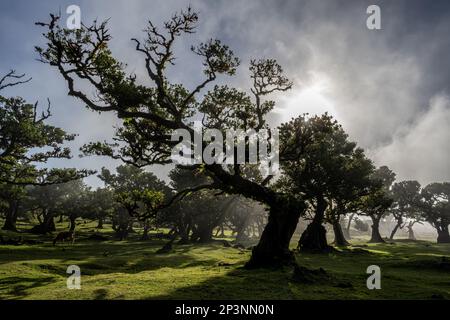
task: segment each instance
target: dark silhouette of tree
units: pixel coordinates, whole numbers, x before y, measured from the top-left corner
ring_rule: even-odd
[[[299,249],[316,252],[323,252],[331,249],[326,240],[326,231],[323,225],[324,222],[330,222],[333,226],[336,244],[341,245],[347,244],[341,228],[340,221],[341,217],[357,208],[357,201],[360,197],[369,193],[371,183],[370,176],[374,168],[371,161],[365,157],[363,150],[356,147],[356,143],[349,141],[347,135],[340,124],[329,115],[326,114],[309,118],[305,115],[294,119],[290,122],[281,126],[280,134],[282,143],[281,148],[286,160],[281,164],[285,175],[279,182],[279,187],[293,194],[298,194],[308,201],[311,209],[314,213],[311,222],[301,236],[299,242]]]
[[[401,229],[407,225],[408,225],[409,234],[414,234],[412,230],[413,225],[417,222],[420,217],[416,204],[419,198],[421,186],[419,182],[415,181],[402,181],[393,184],[392,189],[392,193],[393,203],[389,211],[393,216],[396,222],[396,223],[390,235],[390,240],[394,240],[394,236],[398,229]],[[409,222],[404,220],[410,220]]]
[[[188,194],[177,204],[176,209],[173,213],[171,218],[176,231],[181,238],[181,243],[185,243],[189,241],[204,243],[212,240],[213,232],[216,228],[223,224],[237,200],[237,196],[234,195],[230,196],[220,194],[219,190],[201,190],[194,193]],[[200,171],[195,172],[178,167],[171,171],[169,175],[172,181],[172,187],[177,192],[205,184],[210,179]]]
[[[3,229],[16,231],[17,210],[22,192],[20,188],[29,185],[41,186],[65,182],[84,177],[93,172],[86,170],[64,169],[54,168],[50,169],[36,165],[45,163],[50,159],[71,158],[70,149],[62,146],[65,142],[73,140],[75,135],[67,134],[64,130],[46,123],[51,115],[49,101],[47,109],[39,115],[37,103],[30,104],[20,97],[6,97],[0,94],[0,188],[4,190],[3,194],[7,193],[6,189],[10,188],[8,200],[9,207],[6,211],[5,222]],[[0,90],[28,82],[30,79],[23,80],[25,75],[17,75],[14,71],[10,71],[0,79]]]
[[[0,199],[2,210],[0,210],[4,213],[5,221],[2,229],[4,230],[17,231],[16,224],[17,219],[20,213],[21,203],[26,196],[26,191],[24,186],[6,184],[4,183],[0,185]]]
[[[437,241],[439,243],[450,243],[449,227],[450,221],[450,205],[449,201],[450,197],[450,183],[446,182],[442,183],[431,183],[422,189],[420,200],[417,204],[425,220],[431,224],[436,230],[438,234]]]
[[[262,232],[265,223],[266,211],[264,207],[258,203],[245,198],[240,197],[234,201],[230,210],[226,217],[226,226],[232,231],[232,235],[235,235],[235,241],[238,243],[251,240],[255,238],[259,238]]]
[[[101,172],[98,177],[104,182],[106,186],[112,190],[114,194],[113,200],[118,203],[121,208],[117,209],[113,218],[114,228],[118,237],[122,240],[127,237],[128,233],[131,231],[133,222],[137,220],[143,224],[144,228],[143,240],[147,238],[151,223],[155,221],[159,206],[163,203],[165,197],[170,194],[170,190],[163,181],[159,180],[152,172],[148,172],[138,167],[131,165],[123,165],[116,168],[116,173],[111,173],[107,168],[102,168]],[[124,209],[129,214],[124,216]]]
[[[373,185],[369,194],[361,198],[361,210],[363,214],[369,216],[372,220],[372,234],[369,242],[376,243],[381,243],[385,242],[380,234],[379,229],[380,222],[391,206],[393,201],[390,188],[395,180],[395,173],[386,166],[381,166],[372,174]]]
[[[361,205],[360,198],[369,194],[373,186],[373,182],[371,178],[374,168],[372,161],[366,158],[362,149],[356,149],[345,156],[345,160],[342,161],[340,169],[333,173],[335,177],[330,185],[330,198],[332,201],[326,215],[326,219],[333,227],[335,237],[334,244],[340,246],[344,246],[349,244],[345,237],[341,223],[341,218],[350,213],[354,214],[361,209]]]
[[[283,74],[281,66],[273,59],[251,60],[249,70],[252,81],[251,96],[237,89],[226,86],[215,86],[202,97],[198,96],[221,75],[234,75],[240,62],[229,47],[214,39],[191,48],[192,52],[203,60],[205,80],[190,90],[179,84],[172,84],[166,74],[168,67],[176,64],[172,49],[180,36],[194,32],[198,19],[197,13],[189,8],[174,15],[159,28],[149,21],[144,42],[133,38],[137,51],[143,54],[147,73],[154,86],[149,87],[138,84],[134,75],[126,75],[123,64],[114,59],[108,45],[110,38],[106,22],[83,27],[78,30],[64,30],[58,24],[59,17],[52,15],[50,22],[37,24],[46,28],[47,46],[36,48],[42,61],[56,67],[67,83],[70,95],[79,99],[90,109],[101,112],[115,112],[119,118],[124,119],[123,125],[116,132],[116,143],[93,143],[85,147],[84,152],[91,154],[107,155],[138,166],[170,163],[171,149],[179,142],[170,140],[174,129],[185,129],[194,137],[194,130],[188,125],[191,114],[200,114],[205,127],[223,131],[227,129],[258,130],[266,128],[265,116],[274,106],[276,102],[264,99],[273,92],[290,90],[292,84]],[[212,183],[184,191],[175,196],[177,199],[190,192],[202,189],[219,189],[226,193],[242,195],[270,206],[268,222],[259,243],[254,249],[248,267],[255,267],[293,261],[289,243],[305,204],[299,197],[281,193],[270,187],[271,175],[262,181],[255,181],[244,176],[242,168],[235,157],[234,163],[225,168],[220,164],[201,164],[188,167],[193,170],[201,166],[212,179]],[[82,91],[77,87],[80,82],[88,84],[92,87]],[[92,88],[97,93],[91,96]]]
[[[90,193],[90,200],[92,207],[92,211],[93,215],[92,218],[98,220],[97,229],[103,229],[104,219],[113,215],[116,209],[117,205],[114,200],[114,195],[113,191],[109,188],[98,188]]]
[[[92,206],[90,194],[92,190],[80,179],[63,183],[40,186],[32,186],[27,188],[27,194],[23,201],[25,210],[36,213],[34,215],[38,218],[39,224],[31,228],[28,232],[39,234],[44,234],[56,231],[54,218],[58,216],[65,216],[69,219],[70,223],[69,227],[72,232],[75,228],[75,220],[79,217],[87,217],[91,218]]]

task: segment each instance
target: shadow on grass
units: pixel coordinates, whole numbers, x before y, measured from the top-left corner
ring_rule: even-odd
[[[225,275],[212,277],[199,283],[177,288],[163,295],[143,297],[146,299],[162,300],[193,299],[197,300],[204,299],[214,300],[221,299],[237,300],[240,299],[256,299],[260,300],[269,299],[293,299],[288,283],[292,275],[291,268],[273,269],[263,269],[247,270],[241,267],[237,268],[231,265],[229,270]]]

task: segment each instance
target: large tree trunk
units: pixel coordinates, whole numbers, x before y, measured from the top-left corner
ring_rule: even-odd
[[[381,217],[379,217],[371,216],[373,222],[372,227],[372,233],[371,238],[369,242],[372,243],[383,243],[385,242],[383,238],[381,236],[379,230],[379,223],[381,219]]]
[[[331,247],[328,245],[326,237],[326,230],[322,223],[324,219],[325,212],[327,205],[326,200],[322,197],[318,197],[317,202],[316,213],[314,217],[312,222],[308,225],[306,229],[301,236],[298,244],[298,248],[303,251],[316,252],[316,253],[327,252],[331,250]]]
[[[440,228],[437,228],[438,235],[437,239],[437,243],[450,243],[450,238],[449,229],[448,225],[441,225]]]
[[[390,235],[390,238],[388,239],[393,240],[394,238],[394,236],[395,234],[401,226],[402,222],[403,223],[402,219],[397,219],[397,222],[395,226]]]
[[[334,244],[338,246],[348,246],[349,244],[347,240],[345,238],[344,234],[342,230],[342,227],[338,218],[338,220],[333,222],[333,229],[335,237],[334,240]]]
[[[280,206],[272,206],[269,213],[268,222],[263,230],[258,244],[253,248],[251,257],[245,266],[249,268],[270,267],[288,264],[294,262],[294,258],[293,253],[289,250],[290,241],[298,223],[299,218],[304,208],[297,206]]]
[[[2,228],[4,230],[13,231],[17,232],[16,222],[17,222],[18,205],[18,201],[14,200],[10,200],[9,203],[5,218],[5,220],[4,224]]]

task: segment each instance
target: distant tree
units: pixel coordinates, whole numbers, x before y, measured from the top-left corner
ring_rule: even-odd
[[[58,69],[68,86],[70,95],[80,99],[89,109],[101,112],[114,112],[124,120],[115,137],[120,143],[92,143],[84,149],[86,153],[105,155],[140,166],[171,163],[171,149],[179,142],[171,140],[171,133],[177,129],[185,129],[193,136],[195,131],[189,125],[193,114],[199,115],[205,127],[217,129],[223,134],[229,129],[240,129],[246,131],[252,128],[257,132],[268,127],[264,117],[275,107],[275,101],[265,99],[270,93],[288,91],[293,85],[284,75],[282,67],[273,59],[251,60],[249,70],[252,83],[251,96],[241,90],[224,85],[210,86],[221,75],[235,76],[239,62],[232,50],[218,40],[212,39],[197,46],[192,46],[190,50],[202,60],[204,69],[198,72],[206,77],[190,91],[182,85],[172,83],[166,73],[170,65],[175,65],[174,48],[181,35],[194,33],[199,16],[189,8],[174,15],[159,29],[149,20],[145,41],[133,39],[137,51],[143,55],[145,67],[152,86],[139,85],[134,75],[127,75],[123,64],[117,61],[108,47],[110,37],[106,22],[71,30],[64,29],[59,25],[59,16],[51,15],[50,22],[37,24],[46,28],[46,46],[36,48],[42,62],[47,63]],[[234,161],[225,168],[221,164],[204,162],[187,167],[193,171],[201,167],[211,176],[213,183],[199,186],[194,190],[184,190],[175,195],[176,199],[188,193],[202,189],[219,189],[226,193],[240,195],[265,204],[270,208],[268,221],[259,243],[254,249],[247,267],[257,267],[292,262],[293,257],[289,244],[299,218],[305,207],[304,201],[297,195],[279,193],[269,185],[274,175],[270,175],[261,182],[243,176],[242,166],[236,156]],[[80,84],[91,86],[80,91]],[[204,94],[206,87],[212,88]]]
[[[335,178],[330,186],[330,206],[326,213],[326,221],[332,224],[335,237],[334,244],[341,246],[350,244],[346,240],[341,223],[341,218],[350,213],[354,213],[361,209],[361,205],[360,198],[369,194],[374,185],[370,175],[374,172],[374,167],[371,160],[366,157],[362,149],[356,149],[349,153],[341,163],[341,167],[335,173]]]
[[[90,193],[92,210],[93,214],[93,218],[97,219],[98,223],[96,227],[98,229],[102,229],[104,221],[106,217],[111,217],[117,209],[117,205],[114,199],[114,195],[113,191],[109,188],[98,188]]]
[[[3,214],[5,221],[2,229],[4,230],[17,231],[16,224],[20,211],[21,203],[26,195],[26,192],[24,186],[20,186],[7,184],[2,183],[4,184],[0,184],[0,201]]]
[[[420,199],[417,204],[425,220],[431,224],[436,230],[438,234],[437,241],[439,243],[450,243],[449,227],[450,221],[450,182],[445,182],[443,183],[431,183],[422,189]]]
[[[406,226],[408,233],[408,239],[411,240],[416,240],[415,233],[413,228],[416,223],[422,224],[421,220],[420,220],[416,217],[417,218],[408,221],[406,225]]]
[[[46,185],[60,183],[84,177],[92,172],[87,170],[63,169],[54,168],[50,169],[36,165],[46,163],[49,159],[58,158],[71,158],[70,149],[62,147],[65,142],[73,140],[75,135],[67,133],[61,129],[45,123],[50,116],[50,102],[46,111],[39,115],[37,110],[38,104],[30,104],[20,97],[6,97],[0,94],[0,189],[11,188],[10,194],[20,195],[19,187],[30,185]],[[14,197],[6,199],[10,207],[6,210],[5,223],[2,229],[16,231],[16,226],[18,199]],[[10,71],[0,79],[0,90],[30,81],[30,79],[23,80],[25,75],[17,75],[14,71]]]
[[[346,225],[344,229],[343,228],[345,238],[349,240],[351,239],[350,230],[352,222],[353,222],[356,215],[356,212],[351,212],[345,221]]]
[[[390,235],[390,240],[394,240],[394,236],[398,229],[402,229],[406,224],[408,219],[414,223],[408,225],[409,232],[413,234],[412,228],[415,222],[420,217],[418,209],[416,204],[418,200],[420,195],[420,191],[421,187],[419,182],[415,181],[402,181],[393,184],[391,192],[392,192],[393,203],[389,211],[393,216],[396,222],[395,226],[392,231]]]
[[[361,197],[361,210],[363,214],[369,216],[372,220],[372,234],[369,242],[376,243],[380,243],[385,242],[380,234],[379,229],[380,221],[386,214],[391,206],[393,201],[390,189],[395,179],[395,173],[386,166],[381,166],[372,174],[373,185],[369,194],[365,196]]]
[[[149,230],[149,219],[155,219],[159,208],[162,204],[166,195],[170,195],[171,191],[164,182],[158,179],[154,174],[143,169],[132,165],[121,165],[116,168],[116,173],[112,173],[106,168],[102,169],[99,177],[105,184],[109,188],[114,192],[114,200],[123,208],[115,211],[116,215],[113,219],[114,228],[119,238],[124,239],[132,228],[133,221],[136,219],[144,224],[144,233],[143,238],[146,238]],[[124,210],[128,213],[128,217],[124,216]]]
[[[37,212],[37,216],[40,223],[29,230],[31,233],[42,234],[50,233],[56,230],[54,218],[62,215],[68,217],[70,222],[69,228],[73,231],[75,228],[75,221],[77,217],[84,216],[89,216],[91,211],[89,195],[90,189],[79,179],[64,183],[45,185],[47,186],[34,186],[27,189],[27,196],[25,200],[25,206],[30,210]]]
[[[355,229],[362,232],[366,232],[369,231],[369,225],[365,222],[359,218],[357,216],[354,220],[355,224]]]
[[[62,214],[68,217],[69,222],[69,231],[75,231],[77,218],[80,218],[93,220],[96,218],[97,202],[94,197],[95,197],[96,193],[92,191],[90,187],[85,184],[82,180],[75,180],[70,182],[63,184],[62,197],[59,209]]]
[[[229,229],[231,229],[233,235],[235,235],[236,242],[246,241],[256,237],[257,238],[261,235],[263,228],[266,215],[265,208],[261,205],[251,200],[240,197],[234,201],[226,217],[226,224]]]
[[[312,220],[301,236],[299,242],[299,248],[315,252],[326,251],[330,249],[326,239],[326,230],[322,223],[327,221],[333,224],[337,244],[342,245],[347,244],[340,225],[340,218],[353,210],[357,199],[368,193],[371,181],[369,177],[373,170],[372,162],[366,158],[362,149],[356,147],[356,143],[349,141],[347,135],[340,124],[329,115],[325,114],[321,116],[314,116],[309,118],[305,115],[299,117],[286,124],[282,125],[280,129],[280,137],[282,137],[281,152],[286,154],[286,160],[281,165],[284,176],[280,180],[278,186],[288,192],[300,195],[307,200],[314,213]]]

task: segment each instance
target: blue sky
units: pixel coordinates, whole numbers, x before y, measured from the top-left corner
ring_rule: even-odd
[[[33,23],[48,19],[48,13],[62,11],[63,17],[68,4],[80,5],[83,22],[88,24],[94,19],[110,19],[113,52],[118,59],[128,64],[127,70],[137,74],[141,82],[150,84],[144,73],[142,57],[134,50],[130,38],[143,36],[141,31],[149,18],[158,24],[173,13],[191,4],[201,14],[197,33],[179,42],[176,47],[177,65],[169,70],[171,79],[191,87],[202,79],[200,62],[188,51],[190,45],[216,37],[228,44],[243,61],[236,78],[226,79],[231,84],[246,90],[250,84],[246,70],[249,59],[262,57],[275,58],[284,66],[287,74],[294,82],[293,91],[273,97],[277,102],[277,110],[270,117],[270,123],[277,124],[303,112],[318,113],[329,111],[342,123],[352,138],[358,142],[379,165],[386,164],[396,171],[399,179],[417,179],[422,183],[450,180],[450,105],[448,96],[450,92],[450,1],[405,0],[391,1],[316,0],[186,1],[105,1],[46,1],[2,0],[0,4],[0,74],[13,68],[34,78],[32,82],[4,92],[5,95],[20,95],[32,102],[39,100],[44,105],[47,97],[51,99],[53,116],[51,122],[79,135],[71,145],[75,157],[68,161],[53,161],[49,165],[99,169],[103,166],[113,167],[117,164],[110,159],[95,157],[77,158],[78,148],[88,141],[110,139],[117,120],[113,114],[97,114],[86,110],[80,102],[67,96],[67,89],[59,74],[49,66],[36,61],[35,45],[43,44],[42,30]],[[381,7],[382,30],[373,31],[366,28],[366,7],[371,4],[377,4]],[[168,169],[157,168],[156,173],[163,178]],[[95,186],[99,182],[93,177],[87,181]]]

